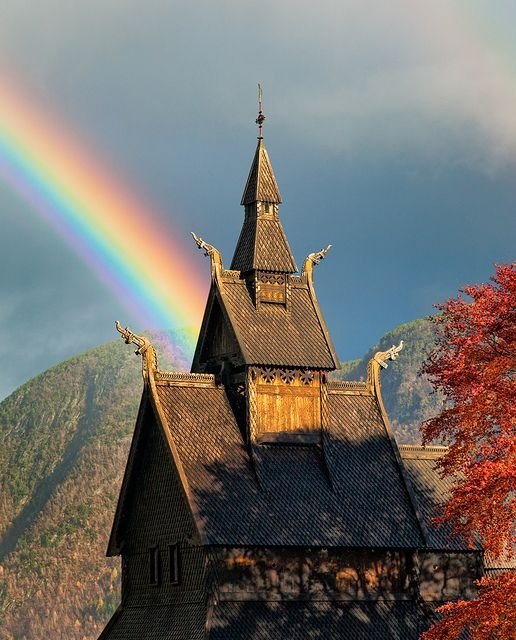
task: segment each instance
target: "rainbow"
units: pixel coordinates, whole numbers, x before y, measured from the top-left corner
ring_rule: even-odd
[[[138,198],[127,186],[122,184],[68,132],[61,123],[57,124],[52,116],[40,106],[36,107],[13,83],[2,78],[0,82],[0,175],[77,253],[137,319],[142,328],[155,328],[171,330],[176,344],[187,358],[192,353],[205,299],[206,281],[184,251],[180,242],[158,213]]]

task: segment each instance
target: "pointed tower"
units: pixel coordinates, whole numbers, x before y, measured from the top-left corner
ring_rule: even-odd
[[[312,254],[307,258],[301,275],[295,275],[297,268],[279,217],[280,193],[262,135],[263,115],[260,102],[258,143],[241,202],[245,209],[245,217],[230,269],[224,270],[219,252],[199,239],[198,243],[212,258],[212,285],[192,368],[194,373],[215,373],[230,390],[240,389],[245,399],[246,416],[244,428],[248,441],[291,438],[297,435],[320,439],[322,424],[321,385],[327,373],[338,366],[338,360],[315,295],[312,278],[312,267],[326,253]]]
[[[281,197],[274,174],[262,137],[260,136],[241,202],[245,209],[245,217],[242,229],[235,251],[231,268],[245,273],[253,272],[280,273],[286,274],[296,272],[297,268],[279,218],[279,206],[281,202]]]

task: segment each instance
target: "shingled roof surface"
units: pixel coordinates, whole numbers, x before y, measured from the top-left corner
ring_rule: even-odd
[[[285,638],[292,640],[321,640],[331,637],[364,640],[416,640],[426,627],[426,621],[423,612],[415,603],[407,601],[349,602],[251,601],[239,602],[223,601],[211,607],[207,630],[205,626],[205,607],[199,604],[183,604],[179,606],[148,606],[119,608],[98,640],[197,640],[267,640]]]
[[[297,268],[285,234],[280,221],[278,217],[261,217],[257,218],[247,217],[244,222],[231,265],[231,269],[247,272],[253,269],[268,271],[276,271],[286,273],[295,273]]]
[[[290,306],[288,310],[281,305],[260,305],[256,309],[244,280],[223,280],[220,289],[224,305],[246,355],[246,364],[266,364],[327,369],[334,369],[336,365],[307,286],[293,285],[291,289]]]
[[[291,640],[322,640],[328,638],[345,638],[356,640],[416,640],[424,628],[424,617],[421,610],[412,602],[353,602],[349,603],[307,602],[263,602],[222,602],[213,607],[208,636],[208,640],[267,640],[283,638]]]
[[[205,640],[205,608],[198,603],[193,604],[182,604],[178,606],[141,606],[126,607],[120,606],[111,619],[98,640],[185,640]]]
[[[393,451],[374,396],[330,395],[331,423],[323,449],[311,446],[279,445],[255,445],[252,463],[223,387],[168,386],[159,383],[156,388],[159,402],[182,463],[206,544],[243,545],[277,545],[411,548],[424,547],[424,542]]]
[[[258,201],[281,204],[281,196],[269,158],[261,137],[258,143],[242,198],[241,203],[243,205],[250,204]]]
[[[425,529],[428,546],[438,549],[447,548],[454,550],[468,550],[467,544],[455,536],[451,536],[451,528],[447,526],[436,526],[431,523],[432,518],[439,514],[439,505],[446,501],[454,484],[452,479],[448,477],[442,478],[436,468],[436,462],[446,451],[446,447],[421,447],[409,445],[400,445],[399,449],[423,522]]]

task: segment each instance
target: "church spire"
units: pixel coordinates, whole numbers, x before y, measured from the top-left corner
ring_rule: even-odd
[[[264,271],[286,273],[295,273],[297,268],[279,218],[279,206],[282,200],[270,160],[263,141],[262,128],[265,117],[262,108],[262,94],[261,88],[259,84],[259,112],[256,121],[259,129],[258,142],[253,160],[242,198],[241,203],[245,208],[245,220],[230,268],[246,273],[252,271]]]
[[[243,206],[252,204],[256,202],[264,202],[272,204],[279,204],[282,202],[281,197],[274,173],[262,137],[259,137],[255,154],[243,194],[241,202]]]
[[[255,122],[258,126],[258,142],[255,154],[241,201],[241,205],[245,206],[257,202],[264,202],[272,204],[281,204],[281,196],[267,152],[263,143],[263,125],[265,118],[262,107],[262,89],[260,84],[258,84],[258,115]]]

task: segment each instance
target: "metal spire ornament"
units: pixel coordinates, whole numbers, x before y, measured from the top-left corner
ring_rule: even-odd
[[[255,122],[258,126],[259,130],[259,134],[258,138],[259,140],[263,139],[262,130],[263,123],[265,119],[265,115],[263,114],[262,107],[262,100],[263,94],[262,89],[260,84],[258,82],[258,106],[259,110],[257,118]]]

